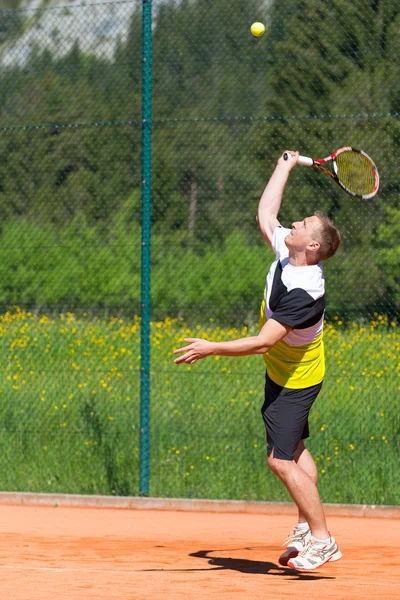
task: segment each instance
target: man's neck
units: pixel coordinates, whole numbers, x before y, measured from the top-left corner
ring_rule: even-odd
[[[311,261],[309,256],[305,253],[292,253],[294,254],[289,253],[289,257],[288,261],[290,265],[297,267],[312,266],[316,264],[317,264],[317,262]]]

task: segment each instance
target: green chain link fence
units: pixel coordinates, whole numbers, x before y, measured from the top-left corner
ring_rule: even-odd
[[[0,370],[0,485],[2,490],[274,500],[288,500],[286,493],[265,467],[264,429],[259,412],[263,397],[264,372],[262,358],[210,359],[193,367],[174,365],[172,351],[188,335],[224,339],[257,331],[258,311],[272,254],[262,241],[255,220],[258,200],[281,152],[288,147],[318,158],[345,144],[361,148],[373,157],[380,171],[381,187],[376,199],[366,202],[353,199],[317,170],[297,167],[288,184],[279,218],[284,226],[321,208],[333,218],[345,239],[337,255],[325,265],[327,289],[326,334],[327,378],[311,415],[310,448],[318,463],[322,500],[329,502],[400,504],[399,435],[400,190],[396,157],[400,147],[400,8],[394,0],[317,1],[199,0],[136,1],[0,12],[0,304]],[[266,23],[265,35],[254,39],[249,28],[254,20]],[[151,216],[142,205],[151,199]],[[151,232],[142,229],[151,217]]]

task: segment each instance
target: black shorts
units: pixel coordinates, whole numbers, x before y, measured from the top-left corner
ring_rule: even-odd
[[[322,383],[303,389],[292,389],[279,386],[266,375],[265,392],[265,400],[261,410],[262,415],[266,430],[267,440],[267,454],[270,455],[273,448],[275,458],[286,460],[293,460],[298,445],[300,441],[309,437],[308,416],[310,410],[322,387]]]

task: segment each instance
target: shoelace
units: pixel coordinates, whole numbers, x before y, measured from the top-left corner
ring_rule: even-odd
[[[313,540],[309,540],[304,548],[299,552],[299,556],[300,556],[304,557],[307,553],[314,556],[323,556],[323,551],[326,547],[326,545],[321,547],[317,547],[317,542],[316,544]]]
[[[295,540],[295,538],[302,535],[300,531],[297,530],[297,528],[294,528],[293,532],[289,534],[287,538],[283,544],[282,545],[282,546],[289,545]]]
[[[293,541],[296,534],[296,528],[295,528],[292,533],[289,534],[286,539],[282,545],[283,546],[288,545]]]

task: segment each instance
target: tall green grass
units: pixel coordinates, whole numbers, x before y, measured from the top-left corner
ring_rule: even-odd
[[[140,319],[103,319],[69,314],[50,318],[15,309],[0,317],[0,403],[1,489],[46,492],[134,495],[139,494]],[[205,336],[216,341],[253,333],[253,329],[222,329],[213,322],[192,328],[177,320],[166,319],[152,324],[151,393],[151,469],[150,492],[153,496],[219,498],[278,501],[290,500],[282,485],[265,467],[265,435],[260,413],[263,398],[264,370],[262,357],[224,358],[212,357],[193,366],[173,364],[173,349],[182,345],[184,336]],[[328,375],[310,416],[311,435],[308,445],[318,463],[320,495],[325,502],[400,504],[400,472],[398,465],[400,430],[399,403],[399,327],[377,314],[373,322],[344,324],[338,319],[326,324],[325,337]]]

